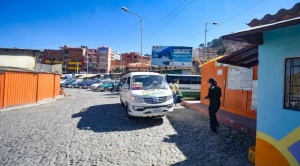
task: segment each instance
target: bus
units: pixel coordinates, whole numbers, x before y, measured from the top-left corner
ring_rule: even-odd
[[[177,79],[179,80],[179,92],[181,92],[183,98],[184,97],[189,97],[193,98],[200,99],[201,85],[201,75],[193,75],[175,74],[164,74],[164,76],[167,82],[170,83],[174,83],[174,80]]]

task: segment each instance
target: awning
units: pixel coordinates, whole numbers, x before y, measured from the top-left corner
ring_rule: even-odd
[[[245,42],[251,43],[249,44],[259,45],[263,44],[263,32],[276,29],[282,28],[294,25],[300,24],[300,17],[296,17],[288,20],[281,21],[274,23],[254,27],[246,30],[231,34],[222,36],[222,39],[232,40],[236,41]]]
[[[252,46],[248,46],[234,52],[233,52],[229,55],[225,56],[222,58],[217,60],[217,62],[227,64],[244,67],[252,67],[257,65],[258,63],[258,46],[256,45],[250,45]]]

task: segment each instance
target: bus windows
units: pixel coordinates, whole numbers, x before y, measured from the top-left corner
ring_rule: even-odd
[[[179,76],[167,76],[166,79],[167,83],[174,83],[174,80],[179,78],[177,77]]]
[[[197,80],[200,80],[196,77],[192,77],[190,78],[191,80],[191,84],[198,84],[200,82]]]
[[[180,77],[179,78],[179,84],[190,84],[190,78],[192,77],[186,76],[182,76]]]
[[[201,77],[192,77],[190,78],[191,80],[191,84],[201,84]]]

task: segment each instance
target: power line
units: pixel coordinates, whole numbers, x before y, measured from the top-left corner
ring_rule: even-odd
[[[151,29],[147,31],[153,31],[153,29],[157,27],[157,24],[162,23],[163,20],[166,19],[173,13],[183,5],[187,0],[185,0],[181,3],[173,10],[165,16],[163,17],[165,18],[158,19],[158,20],[153,22],[153,23],[150,24],[153,25],[148,28]]]
[[[186,5],[185,3],[185,6],[183,6],[184,4],[187,0],[186,0],[178,6],[172,11],[167,15],[166,16],[165,18],[171,15],[172,14],[182,6],[184,7],[172,17],[160,26],[158,26],[156,25],[153,29],[148,32],[148,35],[145,35],[145,37],[146,39],[149,35],[150,37],[151,32],[152,34],[154,30],[155,31],[162,29],[165,25],[171,21],[177,16],[186,8],[191,4],[194,0],[189,1]]]
[[[219,28],[221,24],[221,27],[223,23],[224,25],[224,23],[229,21],[239,16],[249,10],[256,6],[264,1],[265,0],[262,0],[257,3],[253,5],[239,13],[225,20],[220,22],[221,23],[217,24],[219,25],[209,29],[208,30],[216,29],[214,28]],[[191,38],[196,37],[205,33],[206,32],[201,32],[197,33],[193,35],[192,35],[185,39],[178,42],[176,43],[180,43]]]
[[[264,1],[265,0],[262,0],[257,3],[248,8],[241,12],[237,14],[230,18],[220,22],[220,24],[222,24],[233,19],[234,18],[235,18],[249,10],[256,6]]]

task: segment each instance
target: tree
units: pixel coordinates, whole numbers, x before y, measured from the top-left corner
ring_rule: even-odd
[[[217,50],[217,55],[219,55],[219,56],[224,54],[226,52],[226,48],[225,45],[222,45],[222,47],[218,49]]]
[[[223,45],[224,45],[221,37],[218,39],[213,39],[211,42],[211,46],[209,47],[216,48],[217,48]]]
[[[199,45],[199,48],[204,48],[205,46],[203,43]]]

